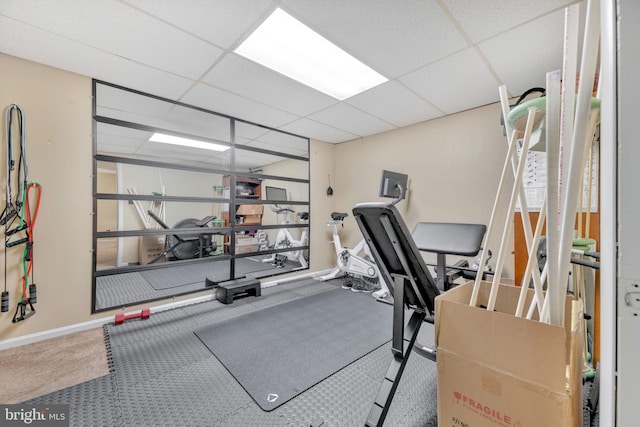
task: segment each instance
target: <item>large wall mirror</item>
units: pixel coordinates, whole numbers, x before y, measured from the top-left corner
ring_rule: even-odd
[[[245,275],[262,278],[308,268],[309,248],[309,139],[194,107],[98,81],[93,81],[94,199],[93,312],[97,312],[204,290],[207,286],[206,278],[218,282]]]

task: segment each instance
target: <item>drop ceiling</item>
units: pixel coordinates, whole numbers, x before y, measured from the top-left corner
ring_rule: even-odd
[[[339,143],[387,131],[498,101],[498,86],[505,84],[510,94],[515,96],[534,86],[544,86],[546,72],[561,68],[564,24],[564,8],[575,0],[184,0],[55,0],[3,0],[0,4],[0,52],[196,106],[325,142]],[[237,55],[232,51],[278,6],[389,79],[385,83],[341,102]]]

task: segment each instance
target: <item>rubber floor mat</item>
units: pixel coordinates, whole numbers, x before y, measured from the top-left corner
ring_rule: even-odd
[[[220,361],[263,410],[271,411],[326,378],[391,340],[392,307],[375,301],[370,294],[356,293],[338,288],[251,313],[193,331],[196,335]]]

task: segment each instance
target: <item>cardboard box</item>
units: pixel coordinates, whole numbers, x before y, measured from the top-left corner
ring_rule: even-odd
[[[261,221],[262,215],[246,215],[242,217],[242,225],[260,225]]]
[[[471,282],[460,286],[436,298],[436,332],[438,383],[438,425],[475,427],[486,426],[499,427],[520,426],[524,427],[541,426],[582,426],[582,322],[577,321],[573,329],[571,320],[572,306],[571,298],[567,297],[565,308],[565,327],[554,326],[514,316],[520,292],[520,287],[500,285],[495,312],[469,305],[473,286]],[[490,283],[482,283],[477,305],[487,306]],[[533,290],[528,290],[526,308],[533,297]]]
[[[243,204],[238,207],[237,210],[236,214],[239,215],[262,215],[263,213],[264,206],[262,205]]]
[[[236,235],[236,248],[235,253],[238,254],[249,253],[257,251],[259,247],[259,240],[255,237],[243,235]]]
[[[140,265],[145,265],[164,252],[165,246],[166,236],[164,235],[148,235],[139,237],[139,261]],[[163,257],[156,262],[165,262],[165,257]]]

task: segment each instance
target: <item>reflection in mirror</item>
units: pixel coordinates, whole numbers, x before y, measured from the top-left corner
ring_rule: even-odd
[[[172,229],[160,229],[137,236],[103,237],[98,239],[96,250],[96,270],[114,269],[118,267],[132,267],[143,266],[166,267],[170,264],[183,260],[211,260],[224,254],[225,249],[224,245],[225,237],[228,241],[228,234],[216,227],[214,223],[210,221],[209,225],[199,227],[194,224],[185,224],[185,227]]]
[[[213,215],[195,215],[195,209],[187,209],[191,216],[185,216],[174,222],[168,222],[167,217],[162,211],[149,209],[146,213],[146,217],[134,218],[134,214],[126,215],[135,226],[145,220],[149,222],[149,227],[141,226],[136,230],[145,230],[143,234],[132,229],[126,229],[127,236],[117,236],[118,232],[112,234],[107,228],[101,234],[102,238],[98,239],[96,251],[100,255],[102,244],[106,241],[116,241],[116,247],[109,246],[109,251],[115,251],[111,263],[97,263],[96,269],[119,267],[125,267],[135,265],[159,264],[168,261],[199,259],[224,254],[225,236],[228,231],[225,227],[225,221]],[[98,212],[111,208],[114,201],[110,200],[98,200]],[[195,208],[198,204],[180,204],[183,210],[188,206]],[[148,244],[153,236],[157,241],[153,248]],[[204,204],[199,204],[201,209],[209,210],[212,206]],[[133,239],[129,236],[133,231],[139,239]],[[130,207],[126,202],[116,201],[115,202]],[[98,217],[98,223],[102,222]],[[159,257],[162,252],[166,253]]]
[[[235,128],[235,141],[236,145],[248,148],[258,149],[289,156],[308,158],[309,154],[308,139],[293,135],[250,124],[243,122],[237,121]],[[269,162],[262,162],[259,166],[271,164]]]
[[[205,277],[217,277],[228,278],[230,269],[230,259],[220,258],[197,263],[166,265],[166,268],[146,269],[115,274],[97,275],[95,293],[95,310],[102,310],[110,308],[126,306],[136,302],[149,301],[206,289]],[[149,245],[160,245],[158,238],[154,237],[149,240]]]
[[[271,263],[277,267],[291,270],[307,268],[308,264],[308,235],[309,231],[308,227],[300,228],[294,227],[290,223],[279,228],[266,230],[266,237],[267,241],[272,243],[271,248],[278,251],[262,259],[263,263]]]
[[[209,172],[175,169],[145,165],[99,161],[97,177],[97,192],[105,194],[172,196],[207,198],[220,198],[224,197],[223,186],[223,175]]]
[[[250,151],[239,148],[235,150],[236,158],[235,160],[240,172],[247,172],[255,174],[280,176],[290,178],[294,178],[302,180],[308,180],[309,176],[309,165],[308,160],[301,158],[286,158],[281,156]]]
[[[301,230],[308,225],[308,207],[309,189],[308,180],[290,178],[286,180],[269,177],[262,178],[237,176],[235,184],[235,218],[236,230],[233,254],[239,256],[251,254],[246,260],[273,266],[274,269],[265,271],[263,266],[259,276],[279,274],[296,269],[308,267],[308,229],[304,234]],[[237,263],[237,271],[247,272],[241,269],[248,266],[247,262]],[[300,248],[299,253],[290,253],[289,248]],[[223,212],[223,218],[229,221],[228,212]],[[226,190],[231,180],[224,179]],[[283,258],[290,262],[282,262]],[[254,264],[254,270],[259,265]]]
[[[237,253],[235,261],[236,276],[249,274],[254,277],[259,278],[265,278],[306,268],[302,263],[308,263],[308,249],[304,248],[296,249],[296,246],[284,247],[280,248],[277,252],[273,252],[273,247],[271,253],[258,251],[261,244],[260,240],[264,239],[266,235],[260,234],[252,235],[236,235],[236,247]],[[258,230],[258,234],[259,232],[268,230]]]
[[[264,178],[262,181],[264,199],[270,204],[284,205],[301,203],[308,204],[309,198],[309,184],[305,181],[287,181],[271,178]],[[278,198],[274,198],[277,196],[284,196],[284,199]],[[273,191],[266,191],[270,189]]]
[[[156,129],[160,129],[213,139],[230,144],[230,120],[224,116],[171,102],[153,97],[143,95],[118,88],[107,84],[96,83],[96,115],[103,117]]]
[[[309,140],[200,109],[101,82],[94,81],[94,103],[95,184],[94,275],[94,312],[204,290],[207,278],[220,281],[248,274],[261,278],[308,267],[308,244],[309,221],[297,214],[309,211]],[[286,197],[282,200],[267,200],[264,191],[267,186],[282,188]],[[276,211],[283,207],[290,209],[287,216]]]
[[[229,145],[209,140],[198,140],[192,139],[191,141],[200,142],[211,149],[181,145],[178,143],[186,143],[190,139],[177,140],[172,143],[154,141],[160,133],[150,130],[143,130],[104,123],[98,123],[96,127],[97,133],[96,137],[98,154],[116,156],[124,156],[128,158],[194,166],[228,169],[230,165],[230,154]]]
[[[278,251],[262,261],[265,262],[273,262],[277,267],[295,269],[308,267],[308,250],[304,247],[308,246],[308,238],[309,228],[304,226],[309,224],[309,205],[300,202],[308,199],[309,190],[307,184],[295,182],[286,182],[267,179],[263,181],[265,198],[268,203],[264,211],[263,224],[267,225],[274,224],[280,227],[263,230],[263,238],[269,248]]]

